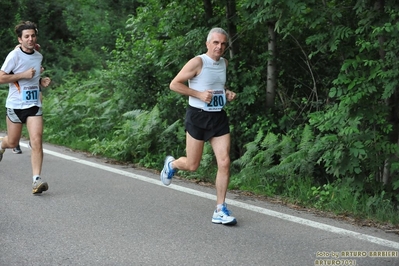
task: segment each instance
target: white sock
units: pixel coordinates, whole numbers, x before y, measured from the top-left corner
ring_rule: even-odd
[[[220,211],[222,209],[223,205],[224,204],[218,204],[217,207],[217,211]]]
[[[33,178],[33,182],[41,178],[40,177],[39,175],[38,175],[34,175]]]

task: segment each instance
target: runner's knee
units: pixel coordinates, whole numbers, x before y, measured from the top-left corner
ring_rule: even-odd
[[[221,169],[227,169],[227,171],[230,167],[230,159],[229,157],[225,157],[225,158],[218,160],[218,168]]]

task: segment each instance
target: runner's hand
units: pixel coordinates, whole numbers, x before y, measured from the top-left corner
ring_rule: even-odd
[[[45,88],[48,87],[51,82],[51,79],[48,77],[43,78],[41,79],[41,83],[40,85]]]
[[[200,96],[200,100],[201,100],[209,104],[211,102],[213,95],[213,90],[205,90],[207,91],[203,91]]]
[[[31,68],[21,73],[22,74],[22,78],[29,79],[33,78],[33,77],[35,74],[36,70],[33,68]]]
[[[229,90],[226,90],[226,99],[229,101],[231,101],[235,99],[236,97],[236,93],[233,92]]]

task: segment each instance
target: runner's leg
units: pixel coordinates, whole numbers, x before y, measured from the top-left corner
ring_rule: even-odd
[[[14,123],[7,117],[6,116],[7,130],[7,136],[4,137],[2,141],[1,148],[3,149],[12,148],[16,147],[19,143],[20,138],[21,136],[22,128],[23,124],[19,123]]]
[[[218,137],[214,137],[209,141],[212,147],[216,158],[218,167],[215,184],[216,186],[217,200],[217,204],[223,204],[225,201],[229,180],[230,174],[230,134],[226,134]]]
[[[31,150],[31,158],[32,170],[33,176],[38,175],[40,176],[42,167],[43,157],[42,139],[43,131],[43,120],[42,116],[29,116],[26,123],[29,134]]]
[[[177,159],[171,163],[173,168],[186,171],[194,171],[198,169],[201,159],[203,151],[204,143],[205,142],[200,140],[194,139],[187,131],[186,133],[186,157],[181,157]]]

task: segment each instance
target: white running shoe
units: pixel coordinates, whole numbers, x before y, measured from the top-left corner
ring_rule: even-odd
[[[48,182],[43,182],[41,178],[39,177],[33,182],[32,187],[32,193],[34,194],[38,194],[44,192],[42,191],[47,191],[49,187],[47,183]]]
[[[175,160],[175,158],[171,156],[167,156],[165,159],[164,166],[160,174],[160,178],[164,185],[168,186],[171,184],[172,178],[174,175],[176,171],[175,169],[171,168],[170,163]]]
[[[236,218],[232,216],[230,216],[231,212],[227,209],[227,205],[228,204],[224,203],[222,209],[219,211],[215,210],[213,214],[212,221],[212,223],[218,224],[229,225],[235,225],[237,222]]]

